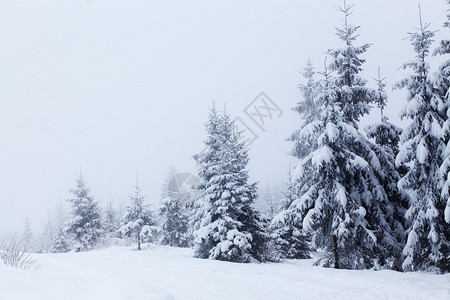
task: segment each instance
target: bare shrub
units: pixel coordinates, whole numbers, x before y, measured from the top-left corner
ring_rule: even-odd
[[[18,268],[25,269],[31,269],[29,268],[39,269],[40,267],[36,259],[32,257],[30,252],[26,250],[26,244],[20,240],[16,240],[15,236],[5,240],[0,243],[0,258],[2,262],[6,265]]]

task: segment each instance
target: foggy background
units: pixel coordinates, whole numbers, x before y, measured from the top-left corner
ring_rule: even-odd
[[[41,229],[41,224],[58,203],[65,203],[81,169],[95,198],[103,209],[110,196],[115,203],[126,203],[137,173],[150,202],[157,208],[160,200],[161,187],[171,164],[180,172],[196,172],[192,156],[202,150],[205,133],[204,125],[213,99],[220,110],[226,102],[227,111],[234,117],[239,117],[260,137],[251,145],[249,169],[252,181],[260,181],[259,187],[279,184],[287,178],[288,163],[296,161],[286,154],[293,146],[284,140],[301,124],[298,116],[291,109],[300,98],[298,84],[304,82],[301,71],[310,57],[318,72],[323,69],[324,53],[328,48],[343,47],[333,28],[341,26],[343,15],[336,10],[343,1],[274,1],[196,1],[192,0],[114,1],[12,1],[0,1],[0,225],[0,238],[15,232],[22,233],[25,217],[30,218],[35,236]],[[389,101],[386,113],[393,122],[404,127],[409,121],[400,122],[399,113],[406,100],[406,91],[391,91],[392,85],[408,73],[397,69],[414,55],[408,41],[403,39],[419,25],[417,1],[405,0],[358,0],[350,20],[350,24],[361,25],[356,45],[373,43],[366,56],[363,75],[374,88],[378,65],[388,82]],[[242,112],[262,90],[284,111],[282,115],[269,122],[264,133]],[[422,0],[423,22],[430,22],[432,30],[441,30],[447,9],[445,0]],[[379,120],[379,110],[374,108],[370,117],[363,119],[361,126]],[[438,31],[434,40],[439,41],[446,32]]]

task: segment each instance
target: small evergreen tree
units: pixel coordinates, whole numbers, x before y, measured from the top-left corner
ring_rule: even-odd
[[[104,226],[103,226],[106,233],[107,234],[111,236],[112,235],[113,235],[117,232],[118,228],[118,215],[116,210],[113,206],[113,203],[111,199],[107,205],[106,210],[105,208]]]
[[[65,253],[70,251],[70,245],[67,239],[65,232],[62,228],[60,228],[55,235],[53,241],[53,243],[49,251],[49,252],[54,253]]]
[[[262,216],[271,220],[277,212],[278,208],[275,202],[275,196],[276,198],[275,192],[270,186],[268,183],[266,187],[263,191],[261,196],[257,199],[257,203],[256,208],[260,211]]]
[[[48,218],[47,222],[43,222],[43,231],[40,236],[39,235],[38,241],[36,246],[39,253],[47,253],[51,247],[53,243],[54,234],[53,225],[50,216],[48,216]]]
[[[65,231],[71,235],[76,243],[75,246],[76,251],[87,250],[95,246],[104,233],[102,229],[100,209],[99,209],[98,204],[90,194],[90,192],[82,175],[80,174],[76,181],[76,188],[70,191],[75,198],[68,199],[72,207],[71,218],[66,224]]]
[[[23,239],[22,237],[24,247],[27,251],[31,251],[34,250],[34,242],[33,235],[31,227],[31,224],[28,218],[27,219],[26,217],[24,226]]]
[[[188,228],[188,217],[183,213],[183,209],[179,198],[175,197],[166,197],[163,201],[160,210],[160,215],[162,219],[161,234],[162,235],[161,244],[170,246],[175,247],[189,247]]]
[[[378,78],[374,80],[377,82],[378,88],[376,92],[376,104],[380,111],[380,122],[365,127],[365,131],[368,137],[374,139],[376,144],[382,146],[386,152],[395,158],[399,151],[399,146],[400,136],[403,130],[399,127],[389,122],[389,118],[384,114],[384,109],[387,104],[387,95],[385,91],[386,84],[385,82],[385,78],[381,78],[380,71],[378,68]]]
[[[412,121],[402,134],[400,151],[396,159],[397,164],[410,164],[411,168],[401,179],[398,184],[400,188],[410,193],[412,202],[406,214],[409,227],[407,229],[407,241],[403,250],[404,258],[402,266],[405,271],[418,270],[425,270],[443,272],[448,272],[450,268],[449,259],[450,255],[449,230],[444,218],[445,202],[441,196],[442,184],[439,169],[443,162],[443,154],[446,146],[443,140],[442,128],[444,124],[443,119],[445,104],[441,94],[435,92],[430,76],[429,65],[426,60],[434,34],[427,29],[428,25],[423,26],[421,19],[419,32],[409,33],[409,39],[416,55],[415,59],[405,63],[402,67],[412,69],[413,74],[399,82],[395,87],[408,89],[407,104],[402,112],[402,117],[409,117]]]
[[[130,198],[131,204],[127,208],[127,210],[122,220],[122,225],[117,232],[123,236],[130,237],[136,239],[138,246],[138,250],[141,250],[141,242],[146,242],[150,241],[154,238],[157,231],[156,223],[152,212],[149,206],[145,204],[146,195],[141,194],[142,188],[138,183],[134,186],[135,192]]]
[[[305,117],[304,118],[304,123],[306,124],[316,120],[320,117],[318,113],[318,110],[314,101],[317,91],[317,83],[314,78],[315,74],[314,67],[311,60],[308,58],[306,66],[303,70],[302,75],[306,80],[306,84],[300,84],[299,87],[303,100],[297,103],[297,106],[294,107],[293,110]],[[292,135],[288,140],[296,141]]]
[[[245,168],[248,162],[248,152],[244,148],[244,144],[239,142],[239,133],[235,132],[233,123],[228,115],[220,113],[213,109],[209,116],[209,120],[206,125],[207,133],[207,138],[205,142],[207,150],[194,157],[200,167],[198,174],[201,181],[199,188],[200,194],[199,201],[202,205],[202,212],[198,224],[199,229],[194,233],[195,239],[194,253],[196,257],[239,262],[248,262],[253,259],[263,260],[264,249],[266,242],[266,235],[263,230],[262,219],[252,206],[257,195],[255,184],[248,184],[248,172]]]
[[[161,199],[164,199],[168,197],[169,196],[170,188],[170,182],[175,178],[178,173],[176,169],[173,165],[170,165],[163,183],[161,190]]]
[[[291,170],[289,170],[288,179],[283,195],[281,209],[282,213],[273,218],[269,229],[275,250],[280,256],[280,258],[287,259],[303,259],[310,258],[310,237],[308,234],[303,232],[301,223],[297,223],[295,219],[288,218],[284,218],[284,215],[297,197],[295,189],[297,188],[292,176]]]

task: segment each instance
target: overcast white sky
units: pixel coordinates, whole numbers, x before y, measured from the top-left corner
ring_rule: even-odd
[[[39,226],[56,204],[67,199],[81,167],[95,198],[104,205],[111,192],[113,200],[120,202],[126,201],[137,172],[151,203],[158,203],[162,183],[171,164],[181,171],[196,172],[192,155],[202,150],[205,136],[204,125],[212,99],[220,107],[226,102],[228,111],[234,117],[240,116],[260,137],[251,145],[249,166],[252,180],[261,182],[261,186],[280,182],[286,178],[291,144],[284,139],[299,125],[299,119],[290,109],[299,99],[298,84],[302,82],[301,70],[308,58],[321,70],[326,49],[341,46],[334,33],[334,28],[341,25],[342,15],[335,10],[343,1],[316,0],[192,1],[171,0],[143,1],[126,0],[120,1],[30,1],[0,1],[0,236],[22,230],[26,215],[33,221],[35,233],[40,230]],[[401,40],[418,24],[417,0],[358,0],[350,23],[362,26],[357,44],[371,43],[364,75],[369,79],[376,76],[378,65],[389,82],[388,89],[405,74],[397,70],[402,63],[413,56],[409,42]],[[262,90],[284,111],[283,116],[272,119],[263,133],[242,111]],[[438,31],[436,41],[449,33],[442,30],[447,8],[445,0],[422,0],[423,19]],[[393,121],[399,123],[399,109],[405,102],[405,92],[391,92],[387,113]],[[378,112],[375,108],[365,123],[378,119]]]

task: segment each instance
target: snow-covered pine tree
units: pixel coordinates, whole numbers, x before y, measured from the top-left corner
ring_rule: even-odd
[[[381,78],[380,69],[378,69],[378,79],[375,79],[378,86],[376,98],[378,99],[376,104],[380,110],[380,122],[364,127],[368,137],[374,139],[375,143],[372,148],[379,158],[381,163],[381,168],[376,174],[386,193],[389,201],[385,206],[383,212],[385,220],[389,222],[390,226],[393,230],[393,234],[397,239],[397,243],[391,247],[384,248],[385,253],[377,253],[379,263],[392,269],[401,270],[401,249],[405,241],[405,213],[409,205],[409,199],[406,193],[398,190],[397,183],[401,177],[398,170],[395,166],[395,158],[398,153],[400,136],[403,130],[399,127],[391,123],[388,118],[384,113],[384,109],[387,104],[387,95],[384,89],[386,85],[384,78]],[[406,173],[406,167],[401,165],[402,174]]]
[[[444,153],[444,160],[441,166],[441,175],[444,182],[441,195],[447,203],[446,202],[445,215],[445,219],[447,223],[450,223],[450,60],[448,57],[450,53],[450,40],[442,40],[439,47],[434,52],[435,55],[441,55],[447,57],[443,64],[439,68],[438,74],[436,74],[436,78],[434,84],[436,91],[444,100],[446,107],[446,115],[444,115],[443,138],[446,145],[446,149]],[[450,29],[450,9],[448,9],[447,20],[444,24],[444,27]],[[450,6],[450,0],[447,0],[447,1]]]
[[[118,231],[120,235],[136,239],[138,246],[138,250],[141,250],[141,242],[147,242],[153,240],[158,229],[155,225],[156,225],[155,219],[149,205],[145,204],[146,195],[142,195],[142,188],[137,181],[135,186],[134,184],[134,194],[129,196],[131,202],[129,206],[127,206],[127,210],[122,219],[122,225]]]
[[[442,40],[438,48],[436,49],[435,50],[434,55],[440,54],[441,55],[449,54],[450,52],[450,40],[446,39]],[[446,28],[450,28],[450,9],[447,9],[447,21],[445,22],[444,23],[443,27]],[[439,68],[442,70],[448,68],[448,61],[448,60]],[[450,6],[450,0],[446,0],[449,6]],[[448,74],[448,69],[447,70],[445,73]]]
[[[382,185],[382,181],[385,176],[384,164],[390,160],[384,155],[384,151],[366,139],[358,132],[351,133],[347,128],[348,137],[346,147],[359,157],[366,166],[359,176],[352,176],[352,172],[347,173],[347,178],[344,184],[350,198],[366,210],[364,218],[367,222],[366,229],[371,231],[375,236],[377,240],[372,253],[365,253],[366,257],[376,255],[377,262],[383,264],[386,259],[391,260],[396,256],[393,250],[400,248],[392,231],[390,219],[391,204]],[[354,46],[354,42],[358,36],[356,33],[360,26],[349,25],[349,17],[352,12],[353,5],[347,5],[344,0],[344,6],[339,9],[344,15],[344,23],[342,28],[337,28],[337,35],[346,46],[340,49],[328,50],[329,55],[333,58],[328,68],[337,73],[334,79],[335,93],[343,115],[343,121],[357,130],[359,119],[370,112],[370,105],[379,102],[379,94],[374,90],[366,86],[367,81],[361,75],[362,67],[365,62],[361,57],[371,45]],[[384,255],[395,255],[391,258],[381,257]],[[364,265],[368,268],[372,263]]]
[[[162,220],[161,231],[161,244],[170,246],[175,247],[189,247],[188,227],[189,223],[188,221],[188,217],[184,214],[182,205],[179,198],[174,195],[166,197],[167,198],[163,199],[162,204],[160,208],[160,216]]]
[[[362,66],[366,61],[360,57],[370,48],[370,44],[364,44],[360,46],[355,46],[354,43],[358,36],[356,32],[361,26],[354,26],[349,24],[349,17],[352,13],[352,9],[355,5],[347,5],[345,0],[343,6],[339,9],[344,15],[344,23],[342,28],[336,28],[336,33],[339,39],[344,42],[345,48],[332,49],[328,50],[328,55],[332,56],[332,60],[328,67],[332,71],[337,72],[334,84],[337,88],[336,93],[337,100],[340,104],[345,122],[356,128],[361,117],[369,113],[370,109],[370,105],[376,101],[374,91],[366,87],[367,80],[361,77]]]
[[[50,216],[49,214],[47,221],[43,223],[43,230],[39,237],[38,238],[37,242],[36,247],[37,252],[42,253],[47,253],[51,247],[53,243],[54,232],[53,227]],[[65,222],[63,225],[64,226]]]
[[[28,218],[25,219],[25,220],[23,236],[22,239],[24,247],[27,251],[33,251],[34,249],[34,242],[33,235],[31,227],[31,224]]]
[[[202,153],[194,156],[199,166],[198,176],[201,182],[199,188],[200,194],[199,201],[203,206],[198,230],[194,233],[195,239],[194,253],[196,257],[238,262],[250,262],[253,258],[260,261],[264,259],[263,255],[266,239],[261,218],[252,206],[257,196],[256,185],[248,183],[248,172],[246,168],[248,161],[248,152],[244,148],[244,144],[239,142],[240,133],[234,131],[234,125],[227,114],[218,112],[214,107],[209,114],[209,120],[206,124],[207,138],[205,142],[207,149]]]
[[[260,212],[262,216],[266,218],[271,220],[277,212],[278,208],[275,202],[276,194],[275,196],[275,191],[271,188],[269,184],[266,185],[266,186],[262,191],[255,204],[255,208]]]
[[[445,222],[444,218],[445,200],[441,197],[442,185],[439,168],[443,161],[443,154],[445,150],[442,128],[444,124],[443,118],[445,105],[442,95],[436,93],[430,78],[429,63],[425,60],[428,55],[434,33],[428,30],[428,25],[423,25],[420,17],[420,27],[417,32],[409,33],[409,39],[416,55],[415,59],[404,64],[403,69],[412,69],[412,74],[396,84],[396,88],[406,88],[408,92],[407,103],[402,112],[402,117],[410,118],[412,122],[402,133],[400,151],[396,158],[396,164],[410,164],[411,168],[401,179],[398,184],[399,188],[408,191],[411,196],[411,205],[406,213],[408,223],[406,244],[403,250],[404,258],[402,266],[405,271],[424,270],[439,272],[448,272],[450,268],[450,258],[449,226]]]
[[[76,188],[70,191],[74,197],[68,200],[70,203],[72,208],[70,220],[66,222],[65,231],[71,235],[75,243],[75,250],[78,251],[90,249],[95,246],[104,233],[102,229],[100,208],[99,208],[98,204],[90,194],[89,187],[86,186],[86,183],[81,173],[76,180]]]
[[[195,225],[199,219],[201,210],[196,209],[199,204],[196,200],[196,192],[195,186],[196,178],[194,175],[187,173],[178,173],[175,167],[171,165],[169,168],[161,190],[161,198],[164,201],[169,198],[178,200],[180,207],[180,213],[188,217],[187,231],[183,235],[187,237],[189,246],[192,246],[193,240],[193,231],[196,231]]]
[[[170,189],[169,185],[170,183],[175,177],[178,173],[176,169],[173,165],[170,165],[169,167],[165,178],[161,189],[161,199],[164,199],[169,196]]]
[[[62,228],[60,228],[55,235],[53,240],[53,244],[52,244],[50,249],[49,252],[54,253],[65,253],[70,251],[70,245],[67,239],[65,232]]]
[[[342,181],[345,181],[345,171],[350,165],[355,169],[361,169],[356,158],[348,157],[346,149],[342,147],[345,133],[338,125],[350,127],[344,123],[340,107],[334,87],[330,81],[329,74],[325,72],[325,79],[321,87],[315,90],[314,104],[319,115],[319,119],[303,123],[301,129],[296,132],[296,138],[293,155],[301,160],[296,168],[293,179],[296,183],[295,200],[284,210],[275,217],[272,223],[286,224],[289,228],[291,224],[296,224],[306,232],[313,232],[315,246],[326,248],[328,255],[325,259],[324,265],[329,266],[334,263],[335,268],[353,268],[352,260],[359,262],[359,257],[347,257],[349,253],[344,253],[346,248],[348,252],[355,248],[351,242],[354,237],[355,218],[351,214],[347,193]],[[358,224],[364,224],[365,210],[358,214],[358,206],[355,214],[360,216]]]
[[[325,78],[318,84],[315,92],[314,103],[317,110],[318,119],[303,123],[301,129],[295,133],[295,143],[292,155],[301,160],[294,171],[295,193],[296,197],[289,207],[276,216],[273,223],[290,224],[299,224],[304,232],[312,232],[313,246],[317,248],[325,248],[327,255],[316,263],[339,268],[359,269],[372,267],[376,261],[375,253],[386,253],[388,248],[397,243],[391,233],[389,223],[385,218],[384,212],[389,203],[385,192],[377,177],[377,173],[380,169],[380,161],[370,142],[355,128],[353,122],[348,123],[339,94],[342,93],[342,87],[334,85],[340,82],[332,77],[326,70],[323,74]],[[307,118],[301,114],[302,120]]]
[[[301,223],[293,222],[296,220],[288,219],[284,219],[277,217],[278,218],[273,217],[269,229],[270,235],[274,249],[282,259],[303,259],[310,258],[310,238],[309,234],[303,232]],[[288,210],[291,205],[297,197],[296,192],[296,185],[292,177],[291,167],[289,167],[288,181],[286,182],[280,209],[284,211]]]
[[[383,157],[379,157],[374,144],[369,141],[357,130],[359,118],[368,113],[371,103],[376,103],[376,92],[366,87],[366,81],[360,77],[364,60],[358,57],[368,49],[368,43],[358,48],[353,45],[358,27],[349,25],[348,20],[352,7],[345,4],[341,10],[344,14],[344,25],[342,29],[337,28],[337,36],[346,43],[344,49],[328,50],[333,59],[329,67],[337,74],[333,78],[326,70],[324,74],[325,78],[316,90],[314,100],[319,116],[318,120],[307,120],[291,138],[295,142],[292,155],[301,160],[294,173],[298,198],[285,210],[278,215],[273,221],[302,223],[303,231],[313,233],[313,247],[326,249],[327,256],[317,262],[327,266],[354,269],[370,268],[380,261],[379,253],[386,254],[391,248],[399,247],[385,214],[389,209],[390,204],[382,185],[379,180],[382,169]],[[302,120],[308,119],[301,113]]]
[[[389,122],[389,118],[384,114],[384,109],[387,104],[387,95],[385,91],[386,84],[385,82],[385,78],[381,78],[380,69],[378,69],[378,78],[374,80],[377,82],[378,88],[376,92],[376,104],[380,111],[380,122],[366,126],[364,129],[368,137],[374,139],[376,144],[382,146],[387,153],[394,157],[398,154],[399,148],[399,144],[400,136],[403,130],[403,129]]]
[[[118,214],[116,209],[114,208],[112,200],[110,198],[110,200],[106,207],[105,211],[104,220],[104,224],[103,228],[104,228],[106,234],[110,236],[114,236],[116,233],[118,229]]]
[[[284,210],[288,208],[297,197],[296,190],[296,184],[293,178],[291,163],[289,163],[288,178],[287,182],[285,183],[285,187],[282,194],[283,196],[281,203],[281,205],[280,210]]]
[[[308,58],[306,66],[303,70],[302,75],[306,80],[306,84],[300,84],[299,87],[303,100],[297,103],[297,105],[292,109],[304,117],[304,122],[309,123],[319,118],[317,108],[314,102],[315,94],[317,90],[317,83],[314,78],[315,74],[314,67],[311,60]],[[295,141],[295,133],[287,140]]]
[[[287,184],[283,194],[281,213],[273,218],[270,227],[271,236],[275,249],[279,253],[282,258],[293,259],[303,259],[310,258],[310,234],[302,230],[301,218],[295,218],[292,213],[288,213],[289,217],[285,216],[294,200],[298,198],[298,193],[297,186],[302,184],[293,178],[290,170]],[[302,128],[320,119],[320,109],[315,99],[319,91],[318,86],[319,83],[315,81],[314,77],[315,73],[312,62],[308,59],[306,66],[303,70],[302,76],[306,79],[306,83],[299,86],[302,98],[293,109],[295,111],[300,114],[303,122],[299,128]],[[303,153],[305,149],[305,145],[300,144],[301,129],[294,132],[287,140],[294,142],[294,146],[293,153]],[[303,141],[301,142],[308,142],[311,147],[317,143],[313,140]]]

